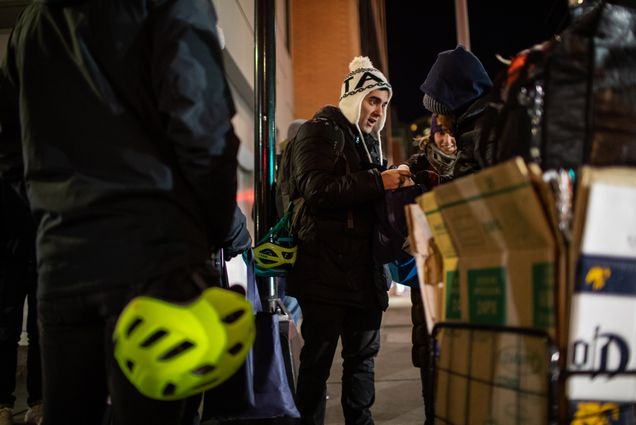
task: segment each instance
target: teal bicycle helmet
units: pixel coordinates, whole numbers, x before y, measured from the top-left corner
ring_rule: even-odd
[[[275,277],[284,275],[293,268],[297,257],[297,247],[296,242],[291,233],[291,223],[292,209],[290,207],[285,215],[278,222],[253,249],[255,267],[255,272],[257,276],[266,277]]]

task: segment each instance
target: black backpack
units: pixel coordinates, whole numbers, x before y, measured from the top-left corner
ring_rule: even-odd
[[[497,78],[489,107],[482,121],[482,130],[476,152],[482,166],[492,165],[519,155],[528,161],[539,163],[544,170],[561,168],[574,169],[583,164],[603,165],[636,165],[636,82],[634,66],[636,62],[636,46],[631,41],[636,31],[636,9],[607,1],[602,1],[577,19],[563,32],[543,44],[521,52],[513,60],[505,73]]]
[[[297,217],[301,210],[302,199],[299,194],[294,176],[295,175],[292,158],[295,141],[298,137],[303,135],[304,129],[307,123],[304,123],[298,131],[296,136],[289,140],[281,155],[281,159],[276,172],[276,189],[275,193],[276,201],[276,205],[279,217],[281,219],[290,208],[290,204],[294,203],[293,207],[292,230],[297,221]],[[343,131],[334,121],[324,117],[315,117],[310,122],[318,120],[330,127],[333,131],[334,150],[335,150],[338,158],[343,154],[345,143],[345,136]]]

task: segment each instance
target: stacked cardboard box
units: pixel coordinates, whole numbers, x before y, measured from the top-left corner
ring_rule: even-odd
[[[571,248],[572,280],[573,292],[571,305],[570,340],[568,355],[568,371],[576,373],[567,377],[567,392],[576,413],[586,406],[601,406],[596,410],[608,410],[621,424],[633,419],[631,408],[624,404],[636,402],[636,342],[636,170],[616,168],[595,169],[587,167],[581,170],[577,199],[574,237]]]
[[[434,240],[432,242],[436,248],[432,253],[441,255],[441,264],[442,268],[437,274],[441,279],[444,288],[442,309],[441,316],[443,321],[450,321],[462,319],[459,307],[459,285],[457,269],[457,252],[449,234],[436,201],[433,192],[428,192],[418,198],[418,203],[425,215],[430,227]]]
[[[564,274],[558,274],[561,251],[557,242],[553,200],[538,171],[532,172],[520,158],[439,186],[418,198],[418,206],[410,206],[408,210],[411,244],[419,254],[418,270],[424,298],[432,298],[436,301],[435,320],[504,327],[518,327],[540,329],[553,338],[557,335],[555,315],[556,287],[565,288]],[[445,329],[439,340],[440,344],[435,386],[436,416],[452,423],[533,423],[546,423],[548,419],[549,358],[546,339],[529,336],[512,330],[508,332],[467,329]],[[426,288],[441,280],[443,286],[433,294]]]
[[[546,331],[556,342],[569,372],[564,388],[558,388],[556,396],[568,395],[572,424],[583,424],[591,417],[619,424],[635,422],[632,405],[636,400],[636,273],[636,169],[584,168],[580,171],[572,239],[567,259],[564,239],[558,228],[554,196],[542,179],[540,170],[527,167],[521,159],[515,159],[438,187],[418,199],[418,207],[411,206],[409,213],[419,224],[411,228],[412,237],[420,254],[421,284],[444,283],[438,291],[423,291],[423,296],[436,300],[433,320],[464,322],[468,324],[531,328]],[[453,423],[469,416],[469,423],[524,423],[527,409],[546,412],[545,392],[549,377],[547,359],[535,375],[537,382],[528,386],[519,384],[519,377],[506,377],[501,368],[505,359],[544,358],[545,349],[516,335],[514,356],[507,355],[505,337],[499,332],[452,329],[441,337],[435,394],[437,414]],[[542,423],[542,418],[531,416],[531,423]]]
[[[547,424],[549,416],[550,390],[548,383],[550,348],[546,338],[509,332],[496,332],[485,330],[460,329],[446,328],[439,337],[440,345],[440,357],[438,362],[435,386],[435,407],[436,423],[469,424],[530,424],[534,425]]]
[[[459,319],[468,323],[539,328],[555,336],[555,290],[557,249],[551,228],[539,198],[532,184],[529,171],[522,159],[515,159],[437,187],[433,192],[444,222],[457,253],[457,270],[459,281]],[[453,288],[446,288],[451,295]]]
[[[461,319],[459,285],[457,267],[457,254],[438,207],[433,192],[428,192],[417,199],[417,204],[413,204],[406,207],[406,214],[409,231],[409,244],[416,260],[420,290],[424,303],[429,334],[437,321],[456,321]]]
[[[438,255],[433,248],[434,244],[431,231],[429,224],[420,208],[415,204],[406,206],[406,216],[409,229],[409,245],[416,261],[418,274],[419,290],[421,291],[426,321],[429,334],[431,333],[434,326],[441,318],[443,289],[441,281],[441,263],[438,259]]]

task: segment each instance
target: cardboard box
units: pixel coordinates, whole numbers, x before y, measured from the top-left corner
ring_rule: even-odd
[[[636,170],[615,169],[609,168],[601,170],[585,168],[581,174],[575,223],[574,245],[579,254],[572,256],[574,275],[570,330],[570,342],[568,352],[568,371],[588,373],[569,376],[567,382],[567,396],[574,402],[582,400],[593,400],[609,402],[636,402],[636,376],[625,372],[636,372]]]
[[[434,240],[434,246],[441,257],[442,268],[436,273],[441,274],[442,287],[442,304],[441,317],[443,321],[457,321],[461,319],[460,305],[459,296],[460,298],[457,264],[457,253],[445,224],[433,192],[428,192],[415,199],[424,213]]]
[[[576,198],[575,213],[573,227],[573,236],[570,248],[570,273],[568,273],[570,280],[570,290],[573,291],[574,287],[576,273],[575,272],[576,265],[581,252],[581,247],[587,216],[587,208],[590,189],[593,183],[602,183],[614,186],[634,186],[636,178],[634,168],[612,167],[598,168],[586,166],[581,168],[578,178],[579,181],[576,193]],[[633,207],[628,207],[626,211],[633,211]],[[633,243],[633,236],[630,242]]]
[[[429,250],[428,246],[430,240],[433,236],[428,223],[423,213],[416,204],[410,204],[405,207],[406,219],[409,232],[409,243],[412,253],[421,255],[425,257],[428,256]]]
[[[464,328],[454,329],[445,328],[438,337],[440,345],[439,358],[436,370],[435,401],[436,423],[481,424],[547,424],[549,419],[549,395],[548,348],[547,339],[513,332],[499,332]]]
[[[412,253],[415,257],[418,274],[419,289],[421,293],[423,302],[426,321],[429,334],[431,333],[435,324],[442,316],[442,305],[443,289],[441,281],[441,261],[440,254],[435,250],[429,225],[422,211],[416,204],[406,205],[406,213],[407,223],[409,230],[409,243]]]
[[[556,246],[552,231],[539,198],[531,182],[528,169],[522,159],[518,158],[436,187],[433,191],[436,200],[458,256],[460,320],[473,323],[536,328],[544,330],[555,337],[555,314]]]

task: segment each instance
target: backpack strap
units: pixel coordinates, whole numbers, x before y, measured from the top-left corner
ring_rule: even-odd
[[[336,154],[338,160],[343,154],[346,142],[344,131],[342,129],[334,120],[324,117],[316,117],[315,120],[321,122],[330,130],[328,134],[329,139],[333,141],[333,148]]]
[[[319,117],[316,119],[322,120],[334,132],[331,133],[329,138],[333,141],[333,148],[336,154],[336,158],[335,163],[342,159],[344,162],[346,173],[350,174],[351,170],[350,165],[346,158],[344,151],[346,144],[346,140],[344,130],[333,120],[323,117]],[[353,229],[354,225],[354,217],[352,208],[348,208],[347,213],[347,229]]]

